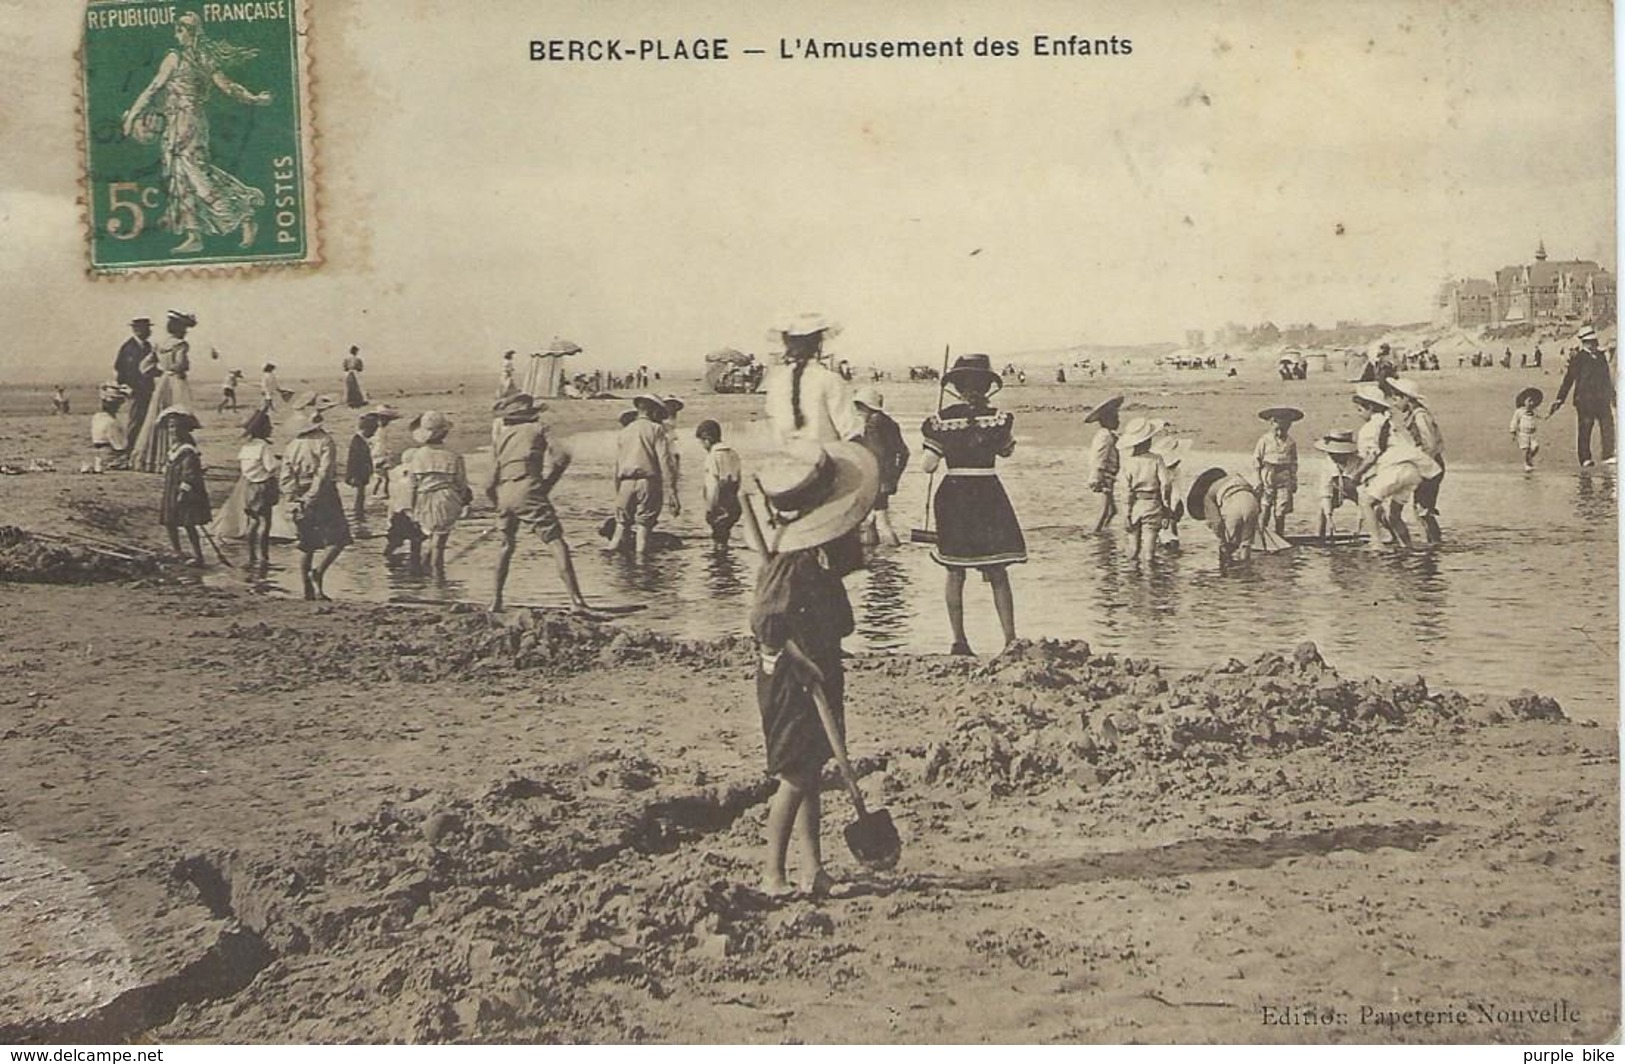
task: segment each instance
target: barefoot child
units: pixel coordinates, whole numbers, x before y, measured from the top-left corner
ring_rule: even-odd
[[[390,519],[386,534],[384,558],[394,559],[403,545],[408,546],[410,567],[415,572],[421,568],[421,545],[426,537],[413,518],[415,503],[413,495],[413,482],[408,467],[416,448],[408,448],[400,455],[400,462],[390,468],[385,477],[387,485],[387,503]],[[421,417],[414,417],[408,424],[409,433],[415,434],[421,423]]]
[[[1091,470],[1089,486],[1090,490],[1104,497],[1102,509],[1095,528],[1096,532],[1104,531],[1116,513],[1115,484],[1120,464],[1116,431],[1119,425],[1119,409],[1124,399],[1118,395],[1102,403],[1084,418],[1085,424],[1093,422],[1102,425],[1091,444]]]
[[[629,529],[633,530],[636,557],[647,557],[649,537],[659,517],[663,501],[667,501],[665,487],[673,471],[670,439],[662,424],[670,416],[667,404],[653,395],[639,395],[633,400],[638,417],[619,431],[614,473],[617,496],[617,524],[614,534],[604,549],[613,552],[620,550]],[[681,512],[674,495],[670,500],[673,517]]]
[[[859,444],[846,442],[821,445],[801,440],[783,457],[766,465],[757,481],[761,495],[747,504],[765,513],[764,532],[769,553],[760,570],[750,624],[759,647],[757,697],[764,738],[767,771],[778,780],[767,818],[763,890],[774,897],[792,893],[785,869],[792,833],[798,845],[802,888],[816,895],[832,886],[822,864],[820,841],[820,778],[823,764],[834,755],[817,704],[821,697],[830,709],[837,735],[844,742],[844,680],[841,639],[854,630],[854,616],[841,577],[824,548],[854,530],[866,516],[878,486],[878,470],[872,455]]]
[[[1335,432],[1328,434],[1314,444],[1314,448],[1327,455],[1328,463],[1320,484],[1320,507],[1317,533],[1320,538],[1326,539],[1337,534],[1334,517],[1335,512],[1344,502],[1357,503],[1357,486],[1351,475],[1358,461],[1358,449],[1351,432]]]
[[[269,544],[273,511],[281,496],[276,475],[279,463],[270,444],[273,428],[269,414],[262,408],[248,418],[243,429],[247,441],[238,451],[238,462],[245,489],[242,511],[247,519],[249,566],[269,564]]]
[[[159,428],[167,427],[173,442],[167,457],[163,494],[160,505],[160,523],[166,528],[174,551],[180,555],[179,530],[185,528],[192,550],[192,565],[201,568],[205,565],[197,526],[209,524],[211,514],[200,453],[193,435],[200,424],[190,411],[170,406],[159,415]]]
[[[364,520],[368,484],[374,479],[374,464],[372,452],[372,441],[379,429],[378,418],[370,412],[359,416],[356,430],[350,441],[345,464],[345,484],[355,489],[354,520],[359,523]]]
[[[711,529],[713,542],[719,545],[727,544],[733,527],[739,520],[742,512],[739,497],[741,481],[741,464],[738,456],[729,445],[723,442],[720,424],[713,420],[704,420],[697,426],[695,435],[706,452],[702,485],[702,500],[705,506],[705,518]]]
[[[1162,427],[1159,422],[1138,417],[1126,426],[1120,439],[1120,445],[1129,451],[1129,457],[1122,462],[1121,470],[1126,494],[1126,523],[1134,538],[1133,559],[1137,561],[1143,556],[1150,560],[1154,558],[1157,539],[1167,515],[1167,502],[1171,489],[1171,478],[1162,457],[1150,450],[1153,435]]]
[[[575,612],[588,613],[590,609],[581,591],[561,524],[550,500],[550,491],[571,463],[569,452],[551,442],[547,432],[538,422],[541,411],[530,395],[520,392],[497,402],[492,410],[504,423],[493,450],[493,461],[485,489],[487,497],[495,504],[497,522],[504,540],[497,562],[491,611],[499,612],[504,608],[503,591],[521,527],[532,529],[553,554]]]
[[[1233,561],[1249,561],[1255,545],[1267,550],[1281,549],[1286,543],[1272,539],[1268,529],[1260,527],[1261,506],[1254,486],[1243,476],[1215,467],[1206,470],[1195,479],[1186,498],[1186,511],[1207,524],[1217,540],[1221,567]]]
[[[322,586],[327,572],[353,540],[336,485],[337,445],[325,427],[324,414],[338,404],[332,397],[319,394],[304,404],[307,420],[287,448],[279,469],[279,488],[288,505],[296,528],[304,599],[308,601],[329,601]],[[321,562],[314,560],[317,553],[322,552]]]
[[[402,464],[411,480],[413,500],[412,519],[423,534],[431,539],[431,561],[435,576],[443,578],[445,574],[445,550],[449,536],[472,498],[463,458],[445,446],[444,441],[452,426],[450,419],[438,411],[428,411],[422,415],[419,425],[412,433],[412,438],[420,444]]]
[[[1538,408],[1544,399],[1542,390],[1535,387],[1528,387],[1519,392],[1515,399],[1515,407],[1510,426],[1510,430],[1523,458],[1525,472],[1532,472],[1534,468],[1534,459],[1539,450],[1538,431]]]
[[[1289,407],[1267,408],[1259,413],[1260,419],[1271,422],[1273,427],[1259,439],[1254,449],[1254,459],[1259,481],[1259,495],[1262,508],[1261,520],[1264,526],[1272,529],[1279,535],[1285,535],[1285,519],[1292,511],[1298,476],[1298,458],[1296,444],[1289,436],[1291,424],[1303,417],[1302,411]]]

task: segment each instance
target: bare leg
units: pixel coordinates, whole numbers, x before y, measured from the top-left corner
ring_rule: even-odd
[[[344,546],[334,546],[327,549],[320,564],[316,567],[312,577],[316,598],[323,601],[329,600],[324,591],[322,585],[326,573],[344,550]]]
[[[206,563],[201,548],[199,533],[196,526],[188,525],[186,529],[192,550],[195,567],[202,568]]]
[[[607,552],[612,553],[620,550],[625,540],[628,522],[618,517],[614,533],[603,549]]]
[[[1007,567],[1000,567],[989,572],[989,581],[996,609],[1004,636],[1004,644],[1007,648],[1016,640],[1015,617],[1013,595]]]
[[[305,600],[310,601],[317,599],[317,593],[312,574],[313,552],[301,549],[300,560],[300,570]]]
[[[880,538],[877,526],[877,516],[874,512],[865,518],[862,527],[860,542],[865,546],[878,545]]]
[[[1388,512],[1388,522],[1390,529],[1398,543],[1408,550],[1412,549],[1413,542],[1402,516],[1402,503],[1392,503]]]
[[[173,551],[177,556],[182,553],[179,538],[177,526],[169,526],[167,530]]]
[[[647,558],[650,528],[639,523],[634,529],[634,554],[640,559]]]
[[[445,575],[445,557],[446,549],[450,534],[444,533],[436,533],[432,550],[432,563],[434,571],[436,577],[443,579]]]
[[[787,774],[779,774],[778,787],[771,800],[766,827],[766,845],[763,880],[763,890],[770,894],[788,893],[792,889],[786,875],[786,858],[792,829],[797,823],[804,795],[798,779]]]
[[[965,570],[960,568],[950,568],[947,572],[945,591],[945,602],[954,640],[951,653],[968,655],[971,653],[964,627],[964,616],[963,595],[966,576]]]
[[[1103,493],[1104,499],[1100,516],[1095,527],[1095,532],[1100,532],[1106,529],[1114,516],[1116,512],[1114,493],[1109,490]]]
[[[795,821],[795,833],[799,852],[803,865],[799,878],[801,887],[810,894],[828,890],[829,880],[822,863],[820,830],[821,816],[821,796],[818,778],[814,776],[807,779],[801,789],[802,795]]]
[[[571,601],[578,611],[587,610],[587,604],[578,582],[568,544],[562,535],[548,545],[553,554],[560,578],[564,583]]]
[[[516,532],[504,531],[503,540],[496,564],[493,596],[490,607],[491,612],[501,612],[504,608],[503,593],[512,558],[516,548]]]
[[[268,564],[269,560],[270,532],[270,517],[261,518],[260,529],[260,560],[262,565]]]
[[[259,551],[260,521],[259,517],[249,517],[247,530],[248,564],[250,568],[256,565]]]
[[[899,546],[901,541],[891,521],[889,511],[877,511],[874,516],[877,530],[880,540],[892,546]]]
[[[365,505],[367,493],[367,486],[364,482],[356,488],[356,495],[354,511],[354,516],[357,522],[364,520],[365,514]]]

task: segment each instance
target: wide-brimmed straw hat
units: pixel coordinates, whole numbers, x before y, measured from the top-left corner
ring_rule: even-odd
[[[1418,403],[1424,403],[1424,397],[1421,392],[1419,383],[1413,379],[1404,377],[1385,378],[1378,383],[1387,392],[1398,394]]]
[[[1302,419],[1304,415],[1302,411],[1296,408],[1288,407],[1271,407],[1260,411],[1258,417],[1262,420],[1274,422],[1283,419],[1289,422],[1295,422]]]
[[[636,408],[647,409],[658,415],[664,415],[669,414],[669,409],[661,397],[649,393],[645,393],[633,397],[631,401]]]
[[[1199,474],[1193,482],[1187,494],[1186,503],[1186,511],[1198,520],[1205,520],[1205,496],[1211,486],[1229,474],[1221,467],[1212,467]]]
[[[1531,386],[1523,389],[1517,394],[1514,400],[1515,407],[1522,407],[1525,403],[1526,399],[1532,396],[1537,406],[1544,402],[1544,393],[1540,388]]]
[[[1189,440],[1165,437],[1152,443],[1151,451],[1162,459],[1166,468],[1171,470],[1177,467],[1182,461],[1189,447]]]
[[[1330,433],[1313,443],[1313,447],[1318,450],[1329,455],[1352,455],[1358,453],[1358,446],[1352,438],[1344,438],[1352,434]]]
[[[492,408],[493,414],[507,422],[516,423],[535,420],[546,407],[545,404],[537,403],[533,397],[527,393],[520,392],[508,395],[496,401]]]
[[[189,327],[194,327],[198,324],[198,320],[195,314],[188,312],[171,309],[167,312],[167,319],[182,322]]]
[[[1597,342],[1599,338],[1595,329],[1589,325],[1579,330],[1576,335],[1576,339],[1583,343],[1588,342]]]
[[[1357,401],[1385,410],[1389,409],[1391,405],[1382,389],[1378,384],[1368,382],[1359,384],[1355,390],[1353,398]]]
[[[878,389],[870,386],[858,388],[854,394],[854,403],[873,411],[883,410],[884,396]]]
[[[666,395],[660,399],[663,404],[672,415],[679,413],[685,408],[685,404],[683,400],[675,395]]]
[[[386,403],[379,403],[367,414],[382,422],[397,420],[402,416],[396,408]]]
[[[1117,447],[1127,450],[1131,449],[1139,444],[1149,440],[1166,424],[1162,420],[1140,417],[1134,419],[1124,426],[1117,439]]]
[[[333,409],[339,405],[338,401],[330,395],[324,394],[314,394],[303,404],[303,408],[308,409],[319,415],[324,412]]]
[[[139,324],[146,324],[150,325],[152,321],[151,317],[143,316],[139,316],[130,319],[129,324],[132,326]]]
[[[841,332],[841,327],[821,312],[806,312],[791,317],[774,326],[770,331],[770,335],[773,339],[807,336],[822,333],[829,339]]]
[[[420,444],[426,444],[443,439],[453,426],[453,423],[447,415],[438,411],[431,410],[423,413],[419,419],[418,425],[411,432],[412,439]]]
[[[968,354],[955,359],[954,365],[944,375],[943,380],[946,386],[959,392],[962,385],[970,385],[974,382],[980,382],[985,385],[985,390],[990,393],[1002,387],[1002,376],[992,369],[989,356],[985,354]]]
[[[583,348],[579,345],[569,340],[555,337],[546,349],[545,354],[552,355],[566,356],[582,352]]]
[[[197,418],[190,410],[183,406],[170,406],[160,412],[157,419],[159,424],[170,422],[178,426],[185,425],[191,430],[195,430],[201,426]]]
[[[1115,412],[1121,407],[1124,401],[1124,396],[1114,396],[1099,404],[1084,417],[1084,423],[1099,423],[1101,418],[1108,413]]]
[[[814,548],[833,541],[855,528],[871,510],[878,488],[878,464],[870,451],[859,443],[844,442],[821,445],[802,440],[763,464],[755,479],[755,489],[767,517],[763,531],[771,554]]]
[[[98,388],[98,394],[100,401],[123,401],[133,396],[133,389],[128,385],[112,381],[101,383]]]

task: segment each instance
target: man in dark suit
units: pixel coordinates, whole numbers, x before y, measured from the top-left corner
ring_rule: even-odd
[[[1578,424],[1577,450],[1581,467],[1593,467],[1590,444],[1593,426],[1600,427],[1604,465],[1615,463],[1615,430],[1613,409],[1616,401],[1611,365],[1601,350],[1595,330],[1588,326],[1580,331],[1577,338],[1581,345],[1570,361],[1560,389],[1548,412],[1549,417],[1561,407],[1572,389]]]
[[[129,322],[133,335],[124,341],[116,357],[114,367],[117,382],[130,388],[129,421],[126,432],[132,443],[138,438],[154,386],[147,362],[153,355],[153,347],[149,339],[151,332],[151,319],[146,317],[136,317]]]

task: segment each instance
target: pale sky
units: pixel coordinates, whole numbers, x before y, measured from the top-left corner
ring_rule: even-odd
[[[1613,15],[1606,2],[1343,2],[1080,5],[1073,3],[902,3],[878,14],[869,3],[479,1],[463,10],[425,0],[311,0],[324,265],[304,272],[229,279],[93,280],[84,277],[74,62],[81,12],[62,0],[0,0],[0,329],[0,381],[97,376],[110,364],[129,316],[181,306],[201,316],[194,342],[249,370],[270,357],[292,373],[334,372],[348,344],[359,343],[375,368],[444,366],[492,375],[502,349],[536,350],[560,334],[587,348],[581,366],[648,364],[698,373],[702,354],[721,345],[762,352],[775,319],[814,309],[845,323],[837,350],[858,363],[934,362],[944,344],[1002,354],[1075,343],[1169,341],[1229,321],[1424,320],[1439,280],[1527,261],[1541,237],[1554,257],[1595,258],[1615,268]],[[544,64],[527,61],[530,37],[726,36],[736,57],[725,63]],[[835,38],[991,36],[1021,42],[1017,59],[776,60],[779,37]],[[1129,37],[1131,56],[1035,58],[1033,34]]]

